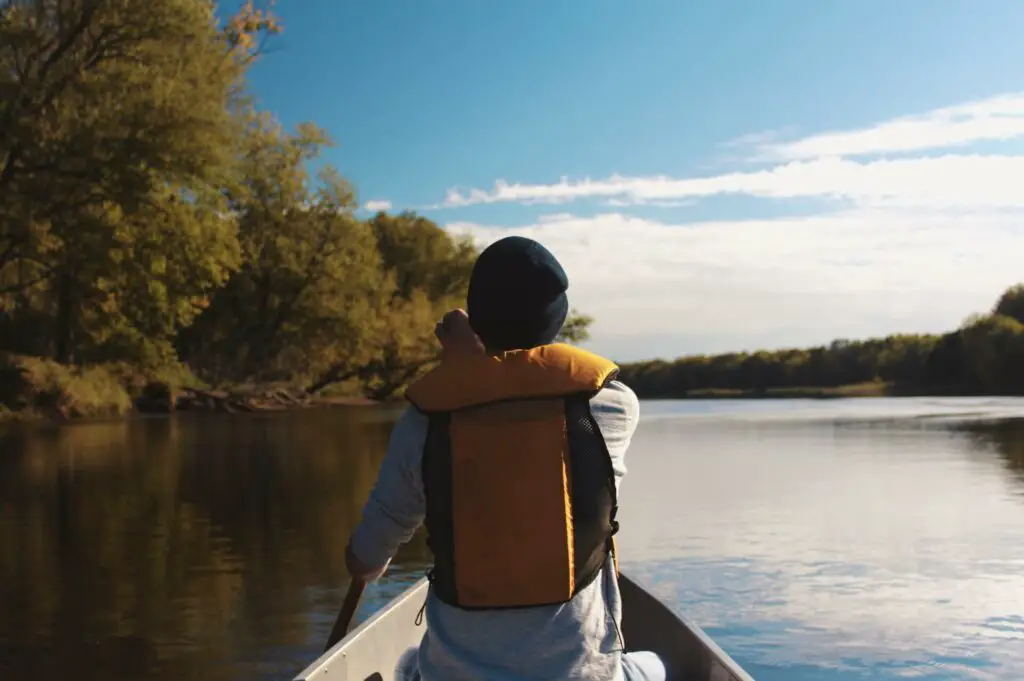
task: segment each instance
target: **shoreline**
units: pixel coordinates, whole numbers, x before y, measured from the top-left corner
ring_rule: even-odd
[[[918,392],[900,390],[890,383],[880,382],[870,382],[829,387],[769,387],[761,389],[744,389],[714,388],[690,390],[681,395],[673,395],[655,398],[637,395],[642,399],[678,399],[682,400],[721,399],[832,399],[860,397],[890,397],[918,395]]]
[[[272,387],[253,388],[239,391],[202,389],[193,387],[173,389],[165,384],[153,383],[122,409],[101,410],[90,414],[76,414],[67,410],[27,408],[19,410],[0,409],[0,427],[15,425],[55,425],[124,419],[140,416],[183,414],[216,414],[229,416],[256,413],[275,413],[312,409],[384,406],[399,400],[381,401],[359,396],[329,395],[301,395],[286,388]],[[675,400],[693,401],[702,400],[745,400],[832,399],[877,397],[952,397],[957,395],[943,394],[933,391],[915,391],[883,382],[870,382],[832,387],[795,387],[755,389],[702,389],[689,391],[682,395],[638,395],[639,399],[656,401]]]
[[[172,391],[160,385],[155,394],[144,394],[134,399],[128,408],[101,409],[89,414],[68,413],[65,409],[28,407],[21,409],[0,408],[0,429],[9,426],[30,426],[63,425],[107,421],[125,420],[136,417],[181,414],[212,414],[230,416],[259,413],[281,413],[301,410],[381,406],[388,403],[364,397],[331,395],[313,396],[298,396],[285,389],[258,390],[239,392],[193,388],[184,388]]]
[[[201,412],[229,414],[286,411],[309,408],[328,407],[376,406],[382,402],[359,396],[319,395],[297,394],[285,388],[268,388],[243,391],[209,390],[194,388],[183,388],[173,392],[162,390],[160,395],[143,395],[136,399],[131,412],[144,414],[186,412]]]

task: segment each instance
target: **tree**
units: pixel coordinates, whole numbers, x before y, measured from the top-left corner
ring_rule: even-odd
[[[996,314],[976,317],[968,322],[961,330],[967,373],[972,391],[984,394],[1013,394],[1024,390],[1024,376],[1020,369],[1024,364],[1024,324],[1009,316]]]
[[[893,336],[879,349],[877,362],[879,378],[885,381],[907,385],[923,385],[927,380],[928,360],[938,341],[934,336],[920,335]]]
[[[412,213],[393,215],[379,213],[367,222],[376,240],[383,276],[387,284],[379,287],[372,347],[367,354],[341,356],[307,388],[314,393],[334,383],[356,378],[363,384],[366,394],[373,399],[385,399],[406,385],[438,358],[438,345],[433,333],[435,323],[447,310],[464,303],[470,275],[477,251],[471,240],[455,237],[430,220]]]
[[[394,276],[396,288],[392,295],[409,300],[418,289],[443,305],[450,302],[453,306],[465,298],[469,278],[478,252],[473,242],[467,237],[454,237],[429,219],[410,212],[393,215],[381,212],[369,220],[381,254],[383,267]]]
[[[590,337],[589,327],[594,322],[593,317],[584,314],[572,309],[561,329],[556,340],[562,342],[573,344],[580,344],[586,342]]]
[[[287,133],[270,115],[250,113],[242,157],[243,183],[229,194],[231,212],[236,216],[243,263],[222,289],[217,291],[195,325],[182,333],[178,346],[183,357],[208,378],[219,381],[270,380],[322,373],[339,355],[359,361],[370,351],[381,294],[392,286],[383,272],[374,232],[351,214],[356,203],[350,187],[328,166],[313,179],[307,167],[331,143],[323,131],[311,124],[299,125],[294,133]]]
[[[224,217],[224,191],[235,179],[236,110],[244,98],[244,74],[259,52],[260,38],[280,30],[273,16],[249,3],[221,29],[214,20],[213,4],[205,0],[69,0],[10,0],[0,7],[0,307],[5,311],[5,338],[26,335],[7,333],[22,321],[42,331],[34,336],[34,350],[63,362],[102,359],[116,353],[139,361],[168,354],[173,330],[190,322],[207,291],[221,283],[238,259],[233,221]]]
[[[1006,316],[1014,319],[1024,324],[1024,284],[1018,284],[1007,289],[1002,295],[998,301],[993,311],[993,314]]]

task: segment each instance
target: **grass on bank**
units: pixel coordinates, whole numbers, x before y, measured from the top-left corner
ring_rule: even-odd
[[[62,365],[49,359],[9,354],[0,356],[0,421],[32,421],[44,419],[65,420],[71,419],[116,417],[125,415],[132,410],[136,399],[149,393],[165,391],[169,394],[183,386],[195,386],[198,382],[184,367],[174,366],[148,372],[141,372],[127,365],[117,363],[79,367]]]
[[[892,396],[894,386],[884,381],[871,381],[862,383],[832,387],[787,387],[767,388],[763,390],[747,389],[702,389],[688,391],[683,399],[747,399],[770,398],[814,398],[818,399],[852,397],[877,397]]]
[[[118,416],[128,412],[132,406],[131,396],[117,375],[107,367],[97,366],[82,368],[67,367],[46,359],[18,356],[9,356],[0,360],[0,404],[5,408],[1,416],[8,420],[33,420],[41,418],[58,418],[63,419],[91,417]]]
[[[377,404],[362,395],[362,386],[353,381],[333,386],[310,398],[303,397],[303,388],[308,382],[298,381],[258,384],[230,384],[211,386],[198,379],[183,365],[175,364],[145,371],[122,363],[114,363],[82,367],[66,366],[45,358],[0,353],[0,424],[81,419],[96,419],[121,417],[133,411],[165,413],[180,407],[179,397],[190,390],[200,393],[198,404],[191,400],[192,409],[233,412],[271,409],[278,410],[299,404],[314,406],[351,406]],[[283,394],[286,399],[275,399],[275,394]]]

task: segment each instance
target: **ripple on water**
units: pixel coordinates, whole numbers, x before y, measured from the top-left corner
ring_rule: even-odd
[[[1024,668],[1024,427],[1011,424],[971,435],[953,428],[958,422],[1024,414],[1024,400],[982,399],[867,400],[643,403],[644,420],[632,443],[621,511],[623,565],[670,604],[694,619],[760,681],[1023,680]],[[318,656],[345,594],[344,545],[381,463],[393,414],[370,410],[312,410],[259,419],[179,418],[62,428],[3,443],[0,477],[0,678],[61,679],[84,675],[115,681],[217,681],[286,679]],[[367,616],[422,576],[427,551],[420,534],[399,556],[387,578],[368,589],[358,618]]]
[[[746,561],[705,559],[623,563],[623,567],[642,581],[655,594],[695,621],[759,681],[840,681],[869,678],[884,681],[901,679],[986,680],[1024,678],[1024,616],[1015,613],[972,620],[972,613],[993,609],[1020,610],[1024,602],[1007,599],[1007,591],[967,585],[944,596],[942,586],[929,593],[926,581],[903,576],[881,579],[864,565],[815,564],[792,570],[766,569]],[[810,574],[819,578],[808,584],[797,584]]]

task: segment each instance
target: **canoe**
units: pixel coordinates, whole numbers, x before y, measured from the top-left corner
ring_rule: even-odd
[[[672,611],[638,584],[622,573],[619,579],[623,605],[622,633],[627,650],[646,650],[658,653],[668,666],[670,681],[753,681],[752,677],[744,671],[696,625]],[[400,657],[409,647],[418,646],[424,630],[424,624],[416,625],[417,615],[426,598],[427,582],[424,578],[360,625],[295,677],[293,681],[395,681],[395,672]]]

